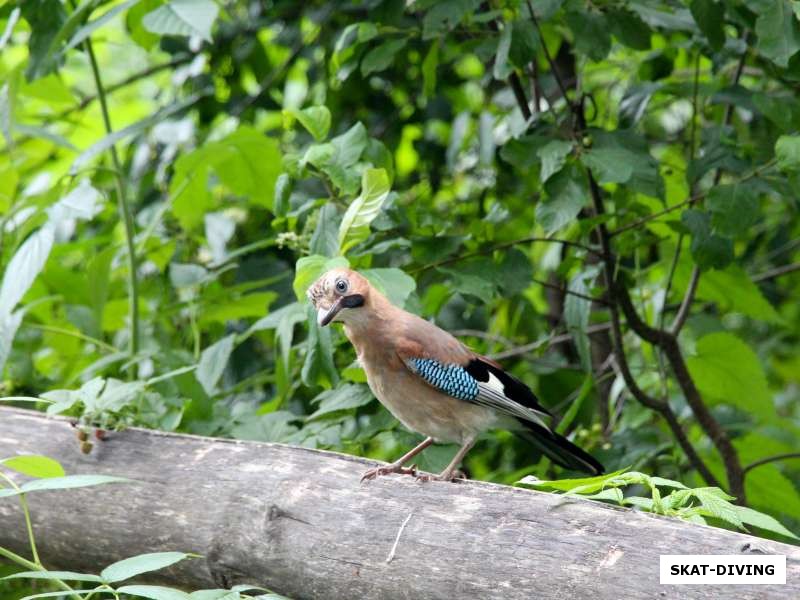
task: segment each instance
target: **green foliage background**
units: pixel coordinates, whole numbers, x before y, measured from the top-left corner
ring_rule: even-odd
[[[613,470],[628,467],[695,486],[718,485],[797,532],[800,527],[800,269],[800,101],[800,3],[783,0],[692,0],[487,2],[452,0],[334,2],[26,0],[0,6],[0,267],[0,361],[3,395],[45,397],[55,402],[50,411],[80,415],[85,427],[131,424],[210,435],[292,443],[391,460],[417,441],[374,400],[341,330],[316,328],[302,291],[324,268],[343,263],[363,271],[396,302],[448,329],[528,383],[561,419],[558,427]],[[561,473],[505,432],[492,432],[468,456],[466,467],[474,478],[510,483],[530,474],[547,480]],[[453,447],[426,450],[419,467],[436,471],[449,461]]]

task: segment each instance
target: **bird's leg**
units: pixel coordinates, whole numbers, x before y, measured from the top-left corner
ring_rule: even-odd
[[[467,437],[449,465],[438,475],[429,475],[425,474],[417,475],[417,479],[421,481],[429,481],[433,480],[442,481],[453,481],[456,479],[464,479],[463,473],[457,470],[457,468],[465,456],[473,446],[476,440],[476,435]]]
[[[417,471],[415,466],[409,467],[402,466],[408,461],[433,443],[433,438],[429,437],[394,462],[388,465],[370,469],[362,476],[361,481],[370,480],[383,475],[394,473],[416,475]]]

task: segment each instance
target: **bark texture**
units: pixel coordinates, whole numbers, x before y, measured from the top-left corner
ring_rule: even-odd
[[[84,473],[118,475],[134,479],[136,483],[37,493],[28,496],[41,556],[48,567],[96,573],[112,561],[140,553],[171,550],[196,552],[204,557],[182,563],[152,580],[195,589],[249,583],[263,586],[296,599],[403,599],[488,598],[492,599],[747,598],[800,599],[800,548],[736,533],[580,500],[485,483],[418,483],[408,477],[390,476],[361,484],[358,480],[371,462],[350,456],[281,445],[213,439],[133,429],[112,434],[89,455],[80,454],[69,423],[25,410],[0,408],[0,457],[36,452],[58,458],[70,474]],[[787,554],[787,586],[660,586],[659,554],[735,554],[753,552]],[[13,498],[0,499],[0,545],[27,555],[22,514]]]

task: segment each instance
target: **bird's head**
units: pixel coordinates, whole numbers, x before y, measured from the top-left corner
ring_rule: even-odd
[[[317,319],[320,326],[325,326],[334,321],[348,322],[358,320],[358,312],[368,301],[370,294],[370,284],[361,274],[349,269],[334,269],[322,275],[307,291],[307,296],[317,311]]]

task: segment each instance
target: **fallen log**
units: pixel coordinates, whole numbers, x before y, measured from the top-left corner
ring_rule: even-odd
[[[175,550],[201,554],[203,558],[183,562],[153,577],[151,582],[195,589],[251,583],[297,599],[592,598],[596,600],[624,598],[800,598],[800,548],[746,535],[578,499],[479,482],[421,484],[409,477],[389,476],[362,484],[358,480],[371,461],[350,456],[283,445],[214,439],[136,429],[113,433],[89,455],[80,454],[69,422],[22,409],[0,408],[0,458],[38,452],[58,459],[70,474],[90,473],[129,477],[138,483],[29,494],[29,500],[41,558],[48,567],[95,573],[115,560],[147,552]],[[659,585],[659,554],[737,554],[755,551],[787,555],[787,584],[766,586]],[[27,541],[22,515],[14,498],[0,499],[0,545],[26,555]]]

